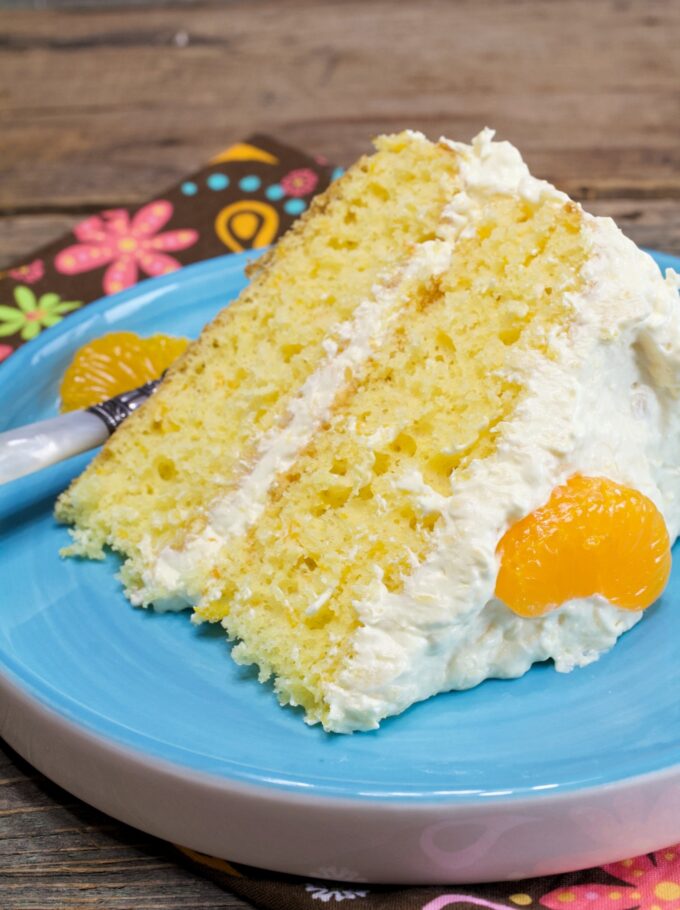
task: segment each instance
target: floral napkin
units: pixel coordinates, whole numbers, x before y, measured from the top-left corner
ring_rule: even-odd
[[[72,233],[40,249],[0,275],[0,362],[10,356],[14,350],[96,299],[131,286],[143,278],[167,273],[184,265],[222,254],[263,247],[275,241],[307,207],[314,194],[325,189],[342,170],[265,136],[254,136],[225,150],[201,170],[140,207],[109,209],[78,223]],[[337,866],[324,870],[324,879],[304,879],[236,864],[179,847],[178,860],[256,906],[268,910],[307,910],[349,901],[368,910],[395,907],[405,910],[438,910],[457,903],[466,909],[513,910],[524,908],[560,910],[680,910],[680,844],[654,853],[575,873],[507,883],[444,887],[391,887],[341,880],[352,876]]]
[[[328,879],[303,879],[230,863],[180,848],[184,861],[231,892],[266,910],[319,910],[323,906],[345,901],[352,902],[353,910],[438,910],[458,904],[462,910],[524,910],[641,910],[678,910],[680,906],[680,844],[657,852],[574,873],[511,882],[460,886],[376,886],[362,882],[333,880],[333,876],[346,876],[348,872],[330,866],[327,871]]]
[[[114,208],[85,219],[74,227],[73,232],[33,253],[25,260],[0,274],[0,361],[6,359],[16,348],[94,300],[131,286],[145,278],[168,273],[184,265],[230,252],[264,247],[276,240],[307,207],[313,195],[323,190],[342,170],[263,136],[257,136],[229,147],[200,171],[138,208]]]

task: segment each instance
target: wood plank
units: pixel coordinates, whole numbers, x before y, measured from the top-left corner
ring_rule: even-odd
[[[517,0],[510,10],[504,0],[394,4],[388,0],[239,2],[219,6],[116,11],[101,7],[78,15],[60,12],[0,14],[0,127],[4,149],[1,163],[0,210],[7,213],[33,211],[45,206],[107,205],[146,197],[150,190],[178,179],[231,140],[263,125],[285,139],[346,163],[366,149],[371,134],[408,127],[466,139],[487,123],[521,147],[534,170],[573,193],[595,197],[680,197],[680,146],[677,133],[680,57],[673,48],[680,32],[680,5],[660,0],[637,2],[574,0],[559,4]]]
[[[0,270],[30,257],[32,251],[62,236],[69,231],[82,215],[70,214],[55,215],[45,214],[0,217]]]
[[[62,910],[84,906],[109,910],[173,910],[185,906],[202,910],[243,910],[248,904],[180,865],[171,846],[115,821],[71,796],[38,773],[0,740],[0,905],[3,910]]]

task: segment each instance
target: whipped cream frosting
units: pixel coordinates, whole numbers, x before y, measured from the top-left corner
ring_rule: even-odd
[[[555,329],[550,339],[551,359],[534,351],[509,364],[508,371],[526,390],[516,411],[499,429],[495,454],[454,475],[450,496],[440,496],[414,471],[397,481],[422,512],[440,514],[430,554],[413,572],[400,593],[389,593],[378,574],[371,592],[355,605],[362,624],[355,634],[353,658],[324,692],[328,708],[325,727],[340,732],[375,728],[380,720],[436,693],[470,687],[489,677],[507,678],[522,675],[534,662],[552,658],[560,672],[588,664],[613,645],[643,614],[616,608],[600,596],[571,601],[542,618],[520,618],[493,596],[498,568],[497,543],[510,525],[548,500],[553,489],[576,473],[604,476],[641,491],[654,502],[664,516],[672,541],[680,529],[680,321],[677,275],[669,274],[664,282],[653,260],[625,238],[611,220],[583,214],[591,253],[585,268],[583,290],[569,298],[574,317],[568,330]],[[473,236],[487,200],[499,193],[536,202],[545,199],[567,201],[567,197],[549,184],[531,176],[518,151],[508,142],[494,142],[492,130],[485,130],[469,145],[440,140],[459,156],[460,188],[445,211],[436,240],[418,247],[403,272],[389,277],[326,342],[326,359],[309,378],[290,408],[288,424],[261,439],[256,463],[240,488],[213,505],[206,528],[182,549],[148,554],[145,603],[153,591],[156,609],[183,608],[192,596],[192,572],[216,559],[224,544],[258,518],[275,477],[288,468],[325,418],[343,382],[344,369],[358,370],[389,327],[409,279],[444,272],[459,238]]]
[[[555,330],[550,340],[552,359],[533,352],[508,368],[527,390],[516,412],[500,427],[496,453],[453,476],[450,496],[441,497],[413,473],[399,482],[422,511],[440,513],[431,553],[406,581],[401,593],[390,593],[377,577],[371,594],[355,605],[362,624],[355,635],[353,659],[324,693],[330,710],[324,725],[337,732],[376,728],[380,720],[438,692],[471,687],[490,677],[510,678],[522,675],[534,662],[551,658],[562,672],[592,662],[643,614],[616,608],[600,596],[570,601],[541,619],[520,618],[493,596],[499,566],[496,550],[499,539],[514,522],[547,501],[553,489],[576,473],[606,477],[639,490],[654,502],[663,515],[672,541],[680,528],[680,307],[677,295],[677,276],[671,273],[664,282],[654,262],[621,233],[611,220],[584,215],[591,253],[584,272],[584,291],[570,296],[573,319],[568,331]],[[451,206],[455,231],[470,233],[487,194],[501,192],[536,200],[558,191],[531,178],[518,152],[506,143],[493,143],[486,131],[470,147],[455,145],[468,164],[461,169],[466,190]]]

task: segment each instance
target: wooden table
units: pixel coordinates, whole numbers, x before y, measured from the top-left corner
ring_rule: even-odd
[[[637,243],[680,254],[680,3],[669,0],[566,0],[560,3],[537,0],[416,0],[237,0],[212,4],[130,5],[122,12],[106,4],[84,10],[4,11],[0,22],[0,267],[61,233],[87,212],[144,200],[193,169],[231,141],[262,129],[345,165],[366,149],[372,134],[409,127],[466,140],[487,124],[521,147],[532,169],[586,203],[592,212],[612,215]],[[4,910],[85,907],[108,908],[231,908],[246,905],[174,863],[171,849],[98,813],[57,789],[8,750],[0,754],[0,907]]]

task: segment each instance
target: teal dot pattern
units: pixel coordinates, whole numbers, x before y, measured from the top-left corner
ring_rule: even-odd
[[[261,187],[261,178],[255,175],[249,175],[242,178],[239,183],[239,188],[245,192],[255,192]]]
[[[283,208],[289,214],[295,216],[301,214],[306,208],[306,204],[304,200],[300,198],[291,198],[284,203]]]
[[[228,176],[225,173],[217,172],[208,176],[206,181],[207,185],[211,190],[218,191],[226,189],[229,185],[230,181]]]
[[[266,188],[265,192],[265,196],[271,201],[277,201],[281,199],[285,196],[285,191],[281,185],[277,183],[275,183]]]
[[[222,172],[215,172],[208,175],[205,179],[205,185],[211,190],[216,192],[227,189],[231,183],[229,176]],[[256,174],[247,174],[238,181],[238,188],[244,192],[254,193],[261,189],[263,180]],[[307,202],[298,196],[287,199],[282,206],[285,212],[292,216],[297,216],[307,209]],[[264,188],[264,195],[270,202],[278,202],[284,199],[288,194],[286,189],[279,181]],[[195,181],[185,181],[180,188],[182,193],[186,196],[195,196],[199,191],[199,187]],[[344,173],[344,168],[337,167],[332,171],[331,180],[335,180]]]

